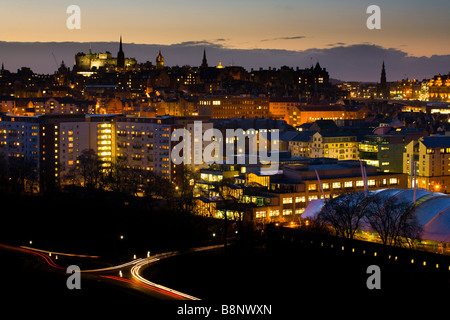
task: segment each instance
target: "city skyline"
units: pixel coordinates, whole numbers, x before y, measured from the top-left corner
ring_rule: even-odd
[[[344,315],[361,301],[380,311],[389,298],[450,290],[450,44],[447,38],[450,0],[376,0],[279,0],[245,0],[85,1],[3,1],[0,42],[0,200],[3,206],[0,239],[2,286],[6,299],[3,308],[35,315],[40,309],[55,314],[79,311],[118,314],[119,307],[130,313],[169,318],[244,318],[249,315],[273,315],[278,319],[299,316],[317,307],[336,301]],[[187,300],[203,300],[200,306],[191,306]]]
[[[206,47],[210,64],[239,65],[247,69],[287,66],[304,68],[318,61],[329,69],[332,78],[348,81],[378,81],[381,59],[386,61],[388,82],[405,78],[427,78],[434,74],[447,72],[445,66],[450,64],[450,44],[446,38],[445,12],[450,10],[450,2],[434,0],[425,4],[419,1],[397,1],[393,3],[383,0],[375,4],[381,8],[381,30],[369,30],[365,24],[370,14],[366,13],[367,7],[374,3],[348,0],[338,2],[326,0],[313,2],[284,0],[277,2],[248,0],[237,2],[208,1],[149,3],[136,0],[124,4],[114,3],[78,1],[81,17],[81,28],[73,30],[67,28],[66,21],[70,15],[66,12],[69,2],[62,2],[56,5],[47,0],[37,3],[23,1],[3,5],[10,14],[0,21],[0,25],[4,31],[0,44],[0,61],[4,62],[6,68],[13,71],[22,66],[27,66],[39,73],[53,73],[55,69],[53,53],[60,64],[63,59],[70,68],[75,53],[92,47],[94,53],[109,50],[115,54],[119,37],[124,36],[124,52],[131,57],[135,56],[138,62],[153,61],[159,49],[163,51],[168,66],[181,65],[200,66],[202,50]],[[73,43],[70,55],[60,47]],[[46,45],[45,54],[40,54],[42,44]]]
[[[450,65],[450,55],[437,55],[430,57],[412,57],[402,50],[388,49],[372,44],[366,44],[350,46],[341,46],[322,50],[314,49],[302,51],[293,51],[273,49],[258,50],[226,49],[221,46],[206,42],[189,42],[167,46],[138,44],[128,43],[124,36],[123,49],[127,57],[135,58],[139,64],[150,60],[154,65],[157,54],[161,51],[165,59],[165,66],[200,66],[204,50],[206,50],[209,66],[216,66],[220,63],[224,66],[241,66],[248,70],[263,68],[279,68],[283,66],[306,68],[310,67],[318,62],[328,70],[331,78],[346,81],[379,82],[382,63],[386,64],[387,81],[398,81],[402,79],[429,79],[438,74],[447,74],[450,70],[447,66]],[[55,72],[63,60],[70,69],[74,64],[74,57],[77,52],[88,52],[91,48],[93,53],[110,52],[115,56],[119,49],[119,35],[117,41],[109,42],[60,42],[10,42],[0,41],[0,63],[4,64],[5,69],[15,72],[23,66],[29,67],[35,72],[41,74],[51,74]]]

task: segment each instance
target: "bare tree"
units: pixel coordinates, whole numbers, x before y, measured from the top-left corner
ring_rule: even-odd
[[[324,206],[318,215],[317,221],[331,225],[335,231],[337,236],[353,239],[356,232],[359,228],[361,220],[364,215],[361,204],[362,204],[365,197],[364,192],[362,192],[343,194],[338,197],[327,200]]]
[[[84,187],[97,188],[100,180],[101,170],[100,162],[98,157],[96,153],[93,149],[87,149],[82,151],[82,154],[77,158],[80,166],[77,166],[79,174],[82,178],[83,184]]]
[[[364,209],[365,217],[373,230],[379,235],[383,244],[391,246],[405,246],[413,247],[415,241],[419,239],[422,229],[413,211],[409,202],[404,201],[394,198],[382,200],[374,196],[369,198],[368,202]]]

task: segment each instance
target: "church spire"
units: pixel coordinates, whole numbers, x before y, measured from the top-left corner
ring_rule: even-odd
[[[207,68],[208,66],[206,55],[206,51],[204,48],[203,58],[201,66],[203,68]]]
[[[385,99],[389,99],[390,94],[389,93],[389,88],[387,82],[386,75],[385,64],[383,60],[381,75],[380,82],[380,91],[381,97]]]
[[[120,68],[124,68],[125,64],[125,57],[122,46],[122,36],[120,36],[120,40],[119,51],[117,57],[117,67]]]

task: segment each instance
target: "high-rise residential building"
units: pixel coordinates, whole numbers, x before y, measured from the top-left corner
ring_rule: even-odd
[[[204,121],[201,126],[201,136],[213,126],[205,118],[168,116],[153,118],[130,117],[119,115],[53,115],[31,116],[15,116],[2,114],[0,120],[0,150],[1,160],[16,166],[20,164],[28,170],[26,179],[29,191],[48,191],[63,183],[68,175],[80,165],[79,159],[85,151],[92,150],[97,157],[101,170],[106,171],[115,163],[131,168],[143,170],[150,170],[176,183],[181,183],[185,163],[174,164],[172,160],[172,149],[180,142],[171,140],[172,132],[177,129],[186,128],[191,134],[191,146],[194,147],[194,120]],[[199,164],[193,163],[192,168],[197,169],[202,167],[203,163]],[[202,143],[200,149],[203,153],[204,146],[211,142]]]

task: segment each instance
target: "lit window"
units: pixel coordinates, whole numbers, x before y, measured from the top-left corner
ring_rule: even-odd
[[[283,204],[286,204],[293,203],[293,198],[283,198]]]
[[[398,179],[396,178],[390,178],[389,180],[389,184],[398,184]]]
[[[270,216],[279,216],[279,210],[270,210],[269,215]]]

